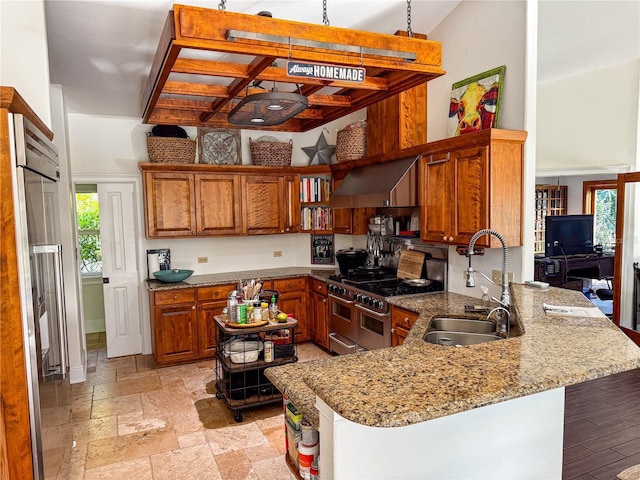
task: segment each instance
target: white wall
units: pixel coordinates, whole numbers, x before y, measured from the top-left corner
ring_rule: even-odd
[[[43,0],[18,1],[4,1],[0,2],[0,85],[14,87],[44,123],[50,126],[51,122],[49,87],[49,68],[44,6]]]
[[[310,236],[306,234],[293,235],[283,235],[197,239],[143,240],[145,248],[171,248],[172,267],[192,269],[198,274],[216,273],[234,270],[238,271],[295,266],[310,266]],[[148,162],[146,135],[152,126],[142,124],[140,119],[127,117],[112,117],[78,114],[69,114],[69,141],[73,176],[109,177],[130,174],[139,175],[138,162]],[[249,138],[256,139],[263,135],[269,135],[281,141],[293,140],[292,165],[309,165],[309,158],[301,148],[315,145],[322,131],[328,143],[334,146],[338,130],[343,126],[366,117],[366,112],[362,110],[308,132],[300,133],[241,130],[242,164],[251,164],[249,148]],[[364,246],[364,238],[335,235],[335,250],[351,246]],[[197,138],[197,128],[185,127],[190,138]],[[198,264],[197,257],[208,256],[208,263]],[[283,257],[273,257],[273,251],[283,251]],[[144,233],[144,225],[139,225],[140,231]],[[138,197],[142,202],[142,191]]]
[[[584,213],[583,208],[583,183],[589,181],[614,180],[618,177],[613,174],[594,174],[590,175],[577,175],[550,177],[536,177],[536,184],[555,185],[567,185],[567,214],[580,214]]]
[[[638,124],[638,98],[640,71],[640,59],[549,82],[539,84],[537,119],[538,136],[537,149],[537,171],[539,175],[553,175],[555,171],[560,175],[568,173],[621,172],[632,170],[635,161]]]
[[[427,139],[433,141],[447,137],[447,125],[451,87],[453,83],[499,66],[506,65],[505,79],[498,127],[509,129],[524,129],[525,48],[526,20],[526,3],[519,1],[473,2],[464,0],[428,35],[429,39],[442,42],[443,69],[448,73],[428,83],[428,122]],[[471,289],[465,287],[463,273],[469,260],[456,254],[454,247],[449,250],[449,291],[481,297],[479,286],[488,283],[478,277],[477,288]],[[487,249],[484,257],[473,258],[473,268],[490,276],[492,269],[500,269],[502,254],[501,249]],[[511,248],[509,252],[508,270],[514,273],[516,281],[520,281],[523,264],[521,248]],[[499,297],[500,288],[492,286],[491,293]],[[419,32],[419,19],[415,19],[415,30]],[[532,178],[524,181],[533,184]]]

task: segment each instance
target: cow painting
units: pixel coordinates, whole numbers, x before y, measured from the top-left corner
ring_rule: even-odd
[[[500,83],[503,77],[504,70],[496,73],[492,70],[490,75],[482,74],[476,77],[459,82],[453,86],[450,102],[448,136],[456,136],[480,130],[494,127],[497,121],[500,93]],[[504,69],[503,66],[496,70]]]

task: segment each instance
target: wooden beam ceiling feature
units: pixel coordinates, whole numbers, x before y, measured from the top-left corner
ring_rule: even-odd
[[[226,116],[236,100],[241,100],[254,85],[271,81],[277,90],[299,93],[307,98],[308,108],[283,124],[260,129],[287,131],[307,131],[442,75],[441,43],[427,40],[420,34],[408,38],[406,34],[388,35],[237,13],[175,4],[167,17],[143,96],[143,122],[227,128],[247,128],[229,123]],[[288,75],[283,63],[290,61],[341,67],[364,67],[367,74],[364,82],[360,83],[333,78],[308,78]],[[248,38],[231,40],[231,31],[239,31]],[[290,37],[297,40],[290,43],[281,41]],[[415,57],[415,61],[404,61],[406,56]],[[262,84],[265,92],[273,86]]]

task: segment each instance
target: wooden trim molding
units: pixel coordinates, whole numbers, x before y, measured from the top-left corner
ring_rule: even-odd
[[[591,214],[595,212],[595,191],[605,189],[617,189],[617,180],[600,180],[598,181],[587,181],[583,182],[583,213],[587,214]]]
[[[23,338],[21,298],[18,275],[18,255],[16,243],[15,216],[13,198],[12,164],[10,150],[8,110],[0,107],[0,198],[6,199],[0,203],[0,242],[2,246],[0,250],[0,296],[2,300],[2,310],[0,316],[0,397],[6,440],[6,452],[8,460],[8,480],[29,480],[33,478],[32,456],[25,356]],[[2,92],[4,100],[5,88]]]

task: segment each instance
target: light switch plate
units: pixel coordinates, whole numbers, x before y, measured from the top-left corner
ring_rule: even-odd
[[[500,270],[492,270],[492,281],[498,284],[502,284],[502,271]],[[513,273],[511,272],[507,272],[508,280],[508,282],[513,282]]]

